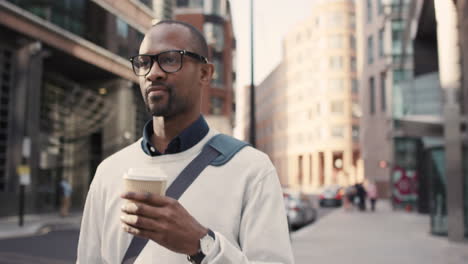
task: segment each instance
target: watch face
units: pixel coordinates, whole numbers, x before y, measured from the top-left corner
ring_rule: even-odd
[[[208,234],[201,238],[200,243],[201,251],[204,255],[208,255],[208,254],[211,250],[213,247],[215,243],[214,239],[209,235]]]

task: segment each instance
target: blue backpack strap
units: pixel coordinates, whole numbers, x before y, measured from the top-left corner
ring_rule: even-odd
[[[219,152],[221,153],[217,158],[212,161],[210,165],[217,166],[221,166],[228,162],[232,157],[244,147],[251,145],[245,142],[224,134],[218,134],[208,141],[207,144],[208,144]]]

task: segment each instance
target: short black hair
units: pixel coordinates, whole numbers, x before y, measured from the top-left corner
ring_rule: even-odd
[[[209,54],[207,42],[204,36],[197,28],[190,24],[185,22],[174,20],[162,20],[152,26],[154,27],[158,25],[162,25],[166,24],[171,25],[180,25],[190,30],[192,40],[193,40],[195,50],[193,51],[198,53],[208,59],[209,59]]]

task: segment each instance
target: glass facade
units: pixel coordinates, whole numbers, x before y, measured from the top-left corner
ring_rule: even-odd
[[[392,190],[392,203],[394,207],[402,207],[415,208],[418,201],[419,183],[420,173],[418,159],[421,149],[420,140],[415,138],[394,138],[394,164],[391,178]]]
[[[429,150],[430,154],[430,159],[429,161],[431,165],[430,176],[430,201],[431,223],[431,233],[439,235],[447,235],[448,230],[447,215],[447,202],[446,191],[447,187],[446,183],[445,166],[445,151],[441,148],[434,148],[436,149]]]
[[[424,162],[424,173],[428,179],[429,195],[428,199],[429,201],[430,223],[431,233],[437,235],[448,236],[447,193],[447,186],[445,170],[445,151],[443,146],[435,146],[437,147],[432,147],[425,150],[423,164]],[[468,237],[468,147],[465,146],[463,150],[462,165],[464,181],[463,192],[464,201],[463,205],[464,211],[464,215],[465,237]]]
[[[464,147],[463,152],[463,160],[462,164],[463,164],[464,184],[464,210],[465,230],[465,237],[468,238],[468,147]]]
[[[88,0],[61,0],[57,1],[51,0],[34,1],[24,0],[7,0],[29,11],[34,14],[59,26],[69,31],[81,36],[85,31],[85,26],[83,23],[85,17],[85,13]]]
[[[93,43],[119,55],[122,57],[127,58],[131,55],[138,53],[138,48],[140,43],[143,38],[143,34],[123,20],[104,9],[90,0],[43,0],[39,1],[17,0],[7,0],[10,2],[26,10],[39,17],[52,23]],[[115,34],[108,31],[109,22],[114,24],[116,34],[121,38],[115,46],[110,44],[115,38]]]
[[[8,156],[7,154],[8,132],[9,122],[10,104],[11,100],[10,95],[13,88],[13,51],[5,47],[0,44],[0,192],[8,191],[7,184],[7,160]]]

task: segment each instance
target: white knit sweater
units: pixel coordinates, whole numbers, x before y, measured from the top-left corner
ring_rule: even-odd
[[[276,263],[291,264],[293,260],[280,184],[274,167],[266,155],[251,147],[245,147],[240,151],[226,164],[220,167],[208,166],[185,192],[179,200],[189,213],[203,225],[214,231],[216,235],[215,249],[202,262],[211,264]],[[79,240],[77,264],[96,264],[101,263],[120,264],[132,237],[122,230],[120,219],[122,200],[119,195],[123,192],[123,175],[130,167],[137,168],[157,167],[168,175],[168,187],[174,179],[201,151],[204,144],[218,132],[212,130],[195,146],[181,153],[150,157],[143,152],[140,144],[141,139],[103,161],[98,168],[87,197]],[[188,264],[186,256],[169,250],[150,240],[135,263]]]

